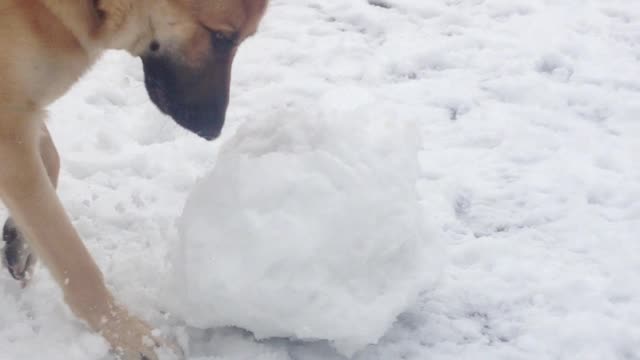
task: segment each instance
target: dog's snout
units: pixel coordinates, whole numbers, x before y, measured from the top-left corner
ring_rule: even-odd
[[[143,57],[145,76],[145,83],[151,99],[158,107],[162,111],[173,118],[179,125],[205,139],[210,140],[216,139],[220,134],[224,126],[229,97],[230,63],[221,64],[213,63],[201,69],[192,69],[167,58],[153,56]]]

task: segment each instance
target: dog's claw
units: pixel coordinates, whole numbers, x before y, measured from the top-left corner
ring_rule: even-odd
[[[170,343],[164,345],[146,349],[132,353],[125,350],[116,353],[116,357],[120,360],[158,360],[162,359],[181,360],[185,360],[186,358],[183,351],[175,345]]]
[[[5,243],[3,251],[3,263],[7,268],[12,277],[26,285],[30,279],[37,259],[19,230],[15,225],[12,219],[8,219],[4,225],[2,238]]]

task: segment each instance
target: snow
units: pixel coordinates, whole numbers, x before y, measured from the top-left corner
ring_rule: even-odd
[[[330,340],[343,353],[350,355],[381,338],[399,314],[415,301],[419,293],[432,287],[440,271],[442,252],[436,240],[428,233],[416,187],[420,172],[417,154],[421,145],[417,122],[407,120],[399,121],[392,110],[376,105],[365,90],[350,89],[349,93],[358,105],[351,110],[285,113],[246,122],[220,152],[214,170],[199,183],[191,194],[179,223],[180,239],[175,246],[176,291],[184,295],[173,311],[192,325],[201,328],[235,326],[252,331],[258,338],[281,337]],[[319,100],[319,108],[331,109],[336,99],[348,95],[341,92]]]
[[[346,114],[373,101],[373,112],[416,124],[422,139],[418,188],[424,216],[434,227],[434,237],[444,242],[442,280],[408,307],[378,343],[353,355],[356,360],[423,359],[607,359],[634,360],[640,358],[640,244],[640,141],[640,4],[634,0],[433,0],[375,0],[371,6],[364,0],[274,0],[261,32],[244,46],[236,61],[228,125],[221,140],[210,145],[183,131],[152,107],[144,91],[140,63],[121,53],[110,53],[73,91],[51,108],[50,127],[64,160],[59,194],[117,297],[136,313],[188,345],[192,360],[344,360],[328,343],[281,339],[255,340],[253,335],[237,328],[198,329],[173,308],[187,297],[171,287],[180,272],[173,263],[180,240],[176,222],[198,180],[215,170],[219,146],[230,152],[252,125],[303,118],[329,120],[328,114]],[[22,291],[5,273],[0,274],[0,360],[62,359],[111,360],[105,342],[72,319],[50,277],[40,268],[31,287]],[[365,120],[372,114],[364,109],[357,117]]]

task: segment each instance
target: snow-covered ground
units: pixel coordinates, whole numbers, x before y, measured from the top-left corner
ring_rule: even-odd
[[[369,104],[382,116],[419,123],[423,149],[418,153],[422,170],[417,184],[425,213],[445,247],[442,257],[447,259],[440,283],[406,310],[378,343],[354,355],[357,360],[429,359],[551,359],[640,360],[640,76],[640,3],[636,0],[274,0],[260,34],[245,44],[236,62],[229,120],[222,140],[209,144],[183,131],[152,107],[144,90],[140,62],[121,53],[110,53],[71,93],[52,107],[50,126],[64,161],[59,194],[117,297],[138,314],[189,344],[192,360],[343,360],[326,342],[309,343],[283,339],[255,341],[250,333],[234,328],[199,330],[185,325],[180,316],[167,313],[183,294],[167,291],[177,269],[171,266],[178,237],[176,222],[195,183],[213,169],[220,144],[233,144],[236,129],[246,122],[284,115],[319,114],[318,106],[336,111]],[[0,275],[0,360],[111,360],[105,342],[72,319],[50,277],[41,268],[31,287],[22,291],[4,272]]]

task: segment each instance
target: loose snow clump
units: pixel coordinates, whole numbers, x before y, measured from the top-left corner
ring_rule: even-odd
[[[182,239],[173,260],[177,276],[177,290],[184,300],[176,311],[191,325],[199,327],[237,326],[252,331],[258,338],[281,337],[329,340],[341,352],[348,355],[378,340],[420,292],[432,285],[438,273],[438,264],[442,254],[423,223],[425,218],[415,189],[420,169],[417,160],[421,140],[416,123],[395,118],[393,110],[368,110],[363,106],[357,109],[317,113],[282,113],[268,119],[247,121],[221,150],[216,167],[197,187],[190,197],[179,224]]]

